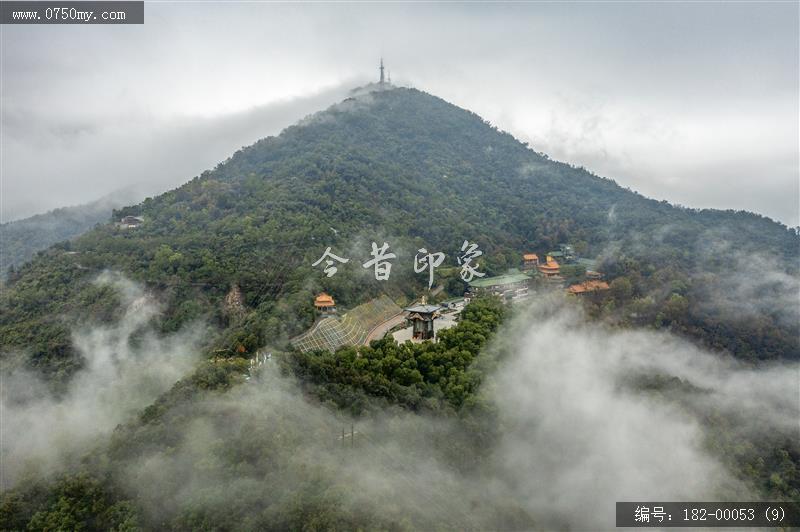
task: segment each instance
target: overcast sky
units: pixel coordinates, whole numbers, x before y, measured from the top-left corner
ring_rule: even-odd
[[[670,3],[358,4],[350,3],[293,5],[247,2],[146,2],[144,26],[2,26],[2,219],[6,221],[57,207],[89,201],[127,185],[142,184],[149,194],[174,187],[229,156],[234,151],[342,98],[347,89],[375,78],[381,53],[395,82],[420,88],[475,112],[553,158],[581,165],[646,195],[689,206],[753,210],[793,226],[800,224],[800,184],[798,152],[798,3]]]

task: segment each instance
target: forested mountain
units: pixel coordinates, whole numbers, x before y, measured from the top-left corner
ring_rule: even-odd
[[[235,339],[249,350],[293,336],[311,323],[311,297],[318,288],[334,292],[344,305],[353,305],[382,290],[413,295],[421,285],[412,283],[411,263],[418,248],[446,251],[450,267],[464,238],[481,245],[490,274],[518,266],[521,252],[549,250],[561,242],[571,242],[584,256],[601,256],[611,277],[625,277],[617,303],[636,302],[638,320],[683,331],[711,345],[748,358],[798,358],[797,324],[780,318],[787,295],[771,280],[747,305],[765,303],[756,322],[743,313],[732,293],[778,275],[797,274],[798,236],[787,227],[751,213],[684,209],[646,198],[581,169],[548,159],[467,111],[412,88],[365,92],[242,150],[218,166],[174,190],[115,213],[115,218],[133,213],[145,218],[143,226],[126,232],[108,223],[72,242],[55,247],[14,274],[3,300],[2,332],[6,348],[21,348],[31,353],[31,363],[46,372],[75,367],[66,321],[53,322],[48,316],[65,313],[75,323],[112,304],[90,284],[99,271],[112,268],[161,291],[169,307],[160,326],[166,331],[201,316],[226,327],[220,301],[233,284],[240,285],[247,308],[253,311]],[[368,259],[371,241],[388,241],[399,258],[389,284],[369,280],[357,265]],[[353,261],[329,280],[310,267],[328,247]]]
[[[178,434],[204,429],[191,425],[195,415],[218,430],[226,422],[225,407],[206,402],[235,392],[248,359],[261,349],[289,351],[288,340],[314,323],[313,296],[322,290],[332,294],[345,309],[385,292],[402,304],[426,293],[427,275],[413,273],[413,258],[419,248],[448,254],[435,280],[453,295],[463,291],[455,261],[464,239],[480,245],[482,269],[495,275],[520,265],[522,252],[544,252],[569,242],[584,257],[596,257],[612,286],[608,297],[584,302],[588,315],[612,326],[670,330],[698,345],[750,364],[800,360],[796,297],[800,237],[785,226],[753,213],[686,209],[644,197],[584,169],[554,161],[467,111],[415,89],[369,86],[344,101],[233,154],[228,160],[172,191],[114,212],[114,220],[129,215],[144,219],[138,228],[104,224],[69,242],[58,244],[11,272],[1,300],[0,335],[6,371],[33,370],[58,394],[68,394],[73,376],[90,365],[76,345],[75,331],[98,324],[111,329],[128,318],[125,298],[114,286],[96,281],[103,271],[115,271],[137,284],[163,307],[123,335],[132,346],[145,345],[149,327],[163,338],[199,322],[209,327],[196,349],[208,360],[114,432],[111,443],[77,459],[76,471],[45,487],[32,481],[6,495],[1,509],[6,528],[44,528],[91,519],[95,528],[138,526],[157,529],[273,528],[531,528],[537,519],[511,498],[492,497],[473,522],[448,522],[447,515],[470,506],[467,500],[446,498],[444,515],[405,515],[402,502],[382,514],[354,503],[338,508],[341,487],[326,474],[305,469],[291,458],[290,446],[323,429],[270,411],[276,432],[266,432],[244,413],[230,446],[214,447],[214,459],[204,463],[216,484],[186,504],[176,486],[161,486],[175,497],[174,507],[151,510],[159,501],[125,491],[117,474],[149,452],[171,453],[180,447]],[[308,395],[338,411],[362,417],[382,407],[433,413],[463,435],[451,449],[438,434],[436,456],[465,475],[477,474],[500,430],[478,393],[484,369],[497,363],[478,356],[508,312],[494,301],[470,305],[461,323],[439,343],[405,348],[389,340],[335,353],[286,354],[280,365]],[[741,474],[775,497],[796,497],[800,483],[798,448],[780,437],[739,447],[726,422],[715,416],[710,423],[724,426],[714,442]],[[389,281],[378,281],[361,264],[368,260],[372,242],[387,243],[397,256]],[[250,487],[238,485],[241,506],[220,504],[217,491],[245,470],[263,475]],[[349,261],[331,278],[312,265],[327,249]],[[680,397],[683,383],[656,379],[641,386],[667,397]],[[286,480],[291,476],[289,494],[258,502],[249,495]],[[243,309],[233,314],[224,302],[233,286],[241,290]]]

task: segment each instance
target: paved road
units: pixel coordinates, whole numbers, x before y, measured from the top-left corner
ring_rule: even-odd
[[[373,328],[368,334],[365,343],[366,346],[373,340],[381,339],[393,327],[404,322],[405,318],[403,313],[401,313],[380,324]]]

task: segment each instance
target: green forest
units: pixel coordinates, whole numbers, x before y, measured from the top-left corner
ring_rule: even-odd
[[[36,215],[23,219],[0,224],[0,230],[3,236],[3,252],[0,260],[3,280],[9,270],[13,271],[18,267],[27,262],[39,251],[45,250],[54,244],[72,239],[88,231],[96,225],[107,223],[113,209],[130,202],[122,200],[120,193],[83,205],[58,208],[43,214]]]

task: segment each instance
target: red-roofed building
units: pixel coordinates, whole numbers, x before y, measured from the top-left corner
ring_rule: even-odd
[[[554,277],[559,276],[560,272],[560,265],[552,256],[548,255],[546,258],[546,262],[537,266],[539,271],[546,277]]]
[[[335,302],[333,298],[329,295],[323,292],[316,297],[314,302],[315,308],[319,311],[323,313],[332,313],[336,312]]]
[[[599,280],[588,280],[581,283],[573,285],[567,288],[567,293],[571,295],[582,295],[595,293],[607,290],[611,287],[607,282]]]
[[[537,254],[533,253],[527,253],[523,255],[523,270],[528,270],[535,269],[539,264],[539,259]]]

